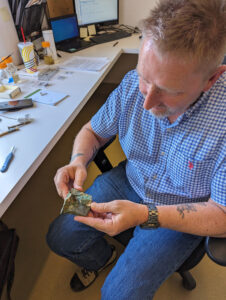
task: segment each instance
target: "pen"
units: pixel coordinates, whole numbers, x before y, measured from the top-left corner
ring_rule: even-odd
[[[119,42],[118,41],[114,43],[113,46],[114,48]]]
[[[0,170],[2,173],[7,171],[8,168],[14,156],[15,151],[15,147],[14,145],[11,149],[10,153],[8,154],[5,160],[1,169]]]
[[[13,53],[12,53],[6,57],[2,60],[0,62],[1,63],[8,59],[8,58],[12,56]]]

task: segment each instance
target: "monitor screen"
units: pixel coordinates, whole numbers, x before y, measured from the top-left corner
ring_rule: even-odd
[[[79,31],[77,21],[75,16],[69,16],[67,17],[62,17],[55,19],[50,20],[51,26],[53,31],[54,39],[56,43],[59,42],[69,39],[74,38],[79,36]]]
[[[78,23],[79,26],[90,24],[109,23],[114,24],[118,23],[118,0],[74,0],[76,13],[77,13]]]

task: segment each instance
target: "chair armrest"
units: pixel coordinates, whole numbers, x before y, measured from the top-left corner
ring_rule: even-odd
[[[205,241],[205,249],[207,254],[211,260],[222,266],[226,266],[226,238],[219,238],[211,237],[207,237]]]
[[[226,64],[226,56],[225,54],[223,62],[222,63],[222,64]]]
[[[110,162],[104,152],[105,149],[115,140],[116,136],[113,136],[104,146],[100,148],[94,159],[94,161],[95,163],[102,173],[108,171],[113,168]]]
[[[106,144],[99,149],[99,151],[104,151],[116,138],[116,136],[113,136]]]

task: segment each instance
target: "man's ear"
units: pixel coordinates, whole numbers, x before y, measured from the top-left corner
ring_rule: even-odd
[[[226,65],[223,65],[219,66],[212,76],[209,79],[204,87],[203,91],[205,92],[209,90],[215,83],[218,79],[226,70]]]

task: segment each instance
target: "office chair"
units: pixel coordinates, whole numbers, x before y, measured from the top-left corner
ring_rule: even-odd
[[[203,237],[200,243],[195,249],[192,253],[187,259],[180,267],[177,271],[182,278],[182,283],[184,288],[188,290],[193,290],[196,286],[196,282],[194,278],[189,271],[191,269],[195,267],[202,259],[207,252],[208,257],[216,263],[222,266],[226,266],[226,238]],[[99,150],[94,160],[95,163],[102,173],[106,172],[113,168],[104,151],[114,140],[116,138],[114,137]],[[131,228],[126,231],[119,234],[113,237],[115,239],[119,242],[124,246],[126,246],[133,235],[134,228]]]

